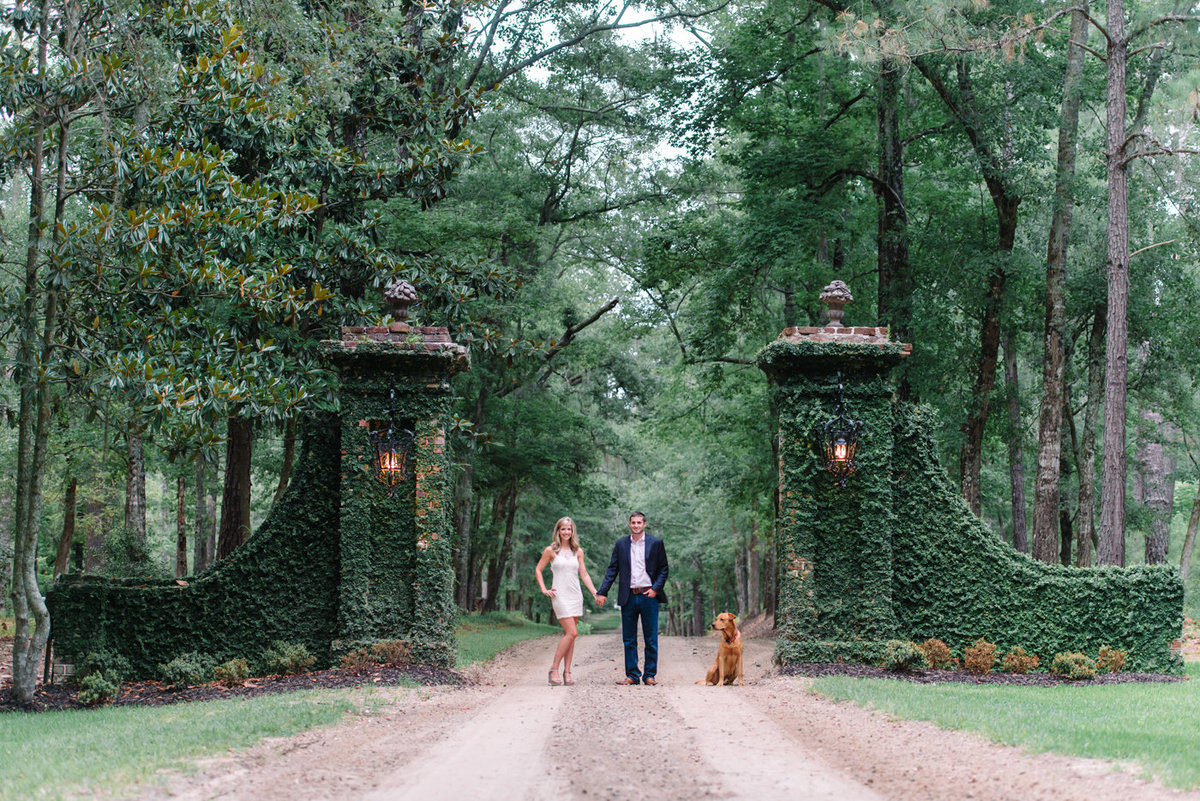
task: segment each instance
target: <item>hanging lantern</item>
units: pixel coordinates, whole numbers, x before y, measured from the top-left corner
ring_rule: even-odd
[[[863,422],[850,419],[845,413],[841,375],[839,370],[838,374],[838,399],[834,417],[817,425],[817,431],[823,452],[825,468],[833,477],[838,486],[845,487],[850,477],[857,469],[855,459],[858,435],[864,426]]]
[[[414,433],[400,424],[395,418],[391,403],[394,399],[394,390],[390,398],[387,422],[372,422],[369,436],[375,452],[374,471],[376,478],[382,483],[389,487],[389,497],[393,494],[395,487],[407,483],[411,474],[412,447],[415,440]]]

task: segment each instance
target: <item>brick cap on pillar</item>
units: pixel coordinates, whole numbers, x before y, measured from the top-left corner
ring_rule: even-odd
[[[402,322],[393,322],[388,325],[376,326],[349,326],[341,327],[341,340],[328,340],[320,342],[320,353],[335,360],[351,356],[373,357],[382,359],[423,360],[446,362],[445,367],[451,374],[470,369],[469,347],[452,341],[448,328],[428,326],[412,326]]]
[[[762,349],[756,358],[757,365],[773,377],[797,371],[806,371],[814,369],[869,368],[884,370],[894,367],[912,352],[912,344],[889,341],[887,327],[828,327],[790,327],[785,329],[776,340]]]

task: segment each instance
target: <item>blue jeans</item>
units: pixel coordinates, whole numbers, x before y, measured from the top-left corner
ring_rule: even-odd
[[[621,611],[626,676],[636,681],[655,677],[657,670],[657,652],[659,601],[644,595],[630,595],[630,602]],[[637,625],[640,616],[642,632],[645,647],[645,656],[644,673],[639,671],[638,662]]]

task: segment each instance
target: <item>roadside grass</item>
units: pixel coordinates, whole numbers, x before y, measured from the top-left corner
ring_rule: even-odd
[[[152,707],[131,706],[35,713],[8,713],[0,717],[0,801],[66,798],[103,791],[109,792],[152,783],[160,770],[188,770],[196,759],[251,746],[267,737],[282,737],[343,720],[350,713],[370,712],[385,703],[394,692],[372,688],[348,690],[309,690],[277,695]]]
[[[846,700],[904,718],[929,721],[943,728],[975,732],[993,741],[1038,752],[1047,751],[1137,765],[1146,774],[1173,788],[1200,788],[1200,762],[1194,756],[1200,738],[1200,663],[1186,665],[1189,682],[1031,687],[954,684],[920,684],[906,681],[841,677],[818,678],[812,684],[814,691],[835,700]]]
[[[484,613],[460,615],[456,627],[458,650],[456,666],[460,668],[489,660],[505,649],[521,641],[561,633],[561,627],[533,622],[516,613],[502,612],[488,612]]]

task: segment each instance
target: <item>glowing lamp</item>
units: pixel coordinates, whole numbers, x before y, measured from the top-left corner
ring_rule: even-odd
[[[834,417],[817,425],[817,434],[823,453],[825,469],[831,474],[837,485],[845,487],[850,477],[857,469],[855,458],[859,433],[864,426],[863,422],[850,419],[845,412],[842,381],[840,371],[838,377],[838,399]]]
[[[410,479],[412,448],[415,437],[414,433],[397,422],[389,402],[388,420],[384,422],[372,422],[369,434],[375,453],[373,471],[377,480],[389,487],[389,497],[397,486],[405,483]],[[394,391],[390,397],[394,401]]]

